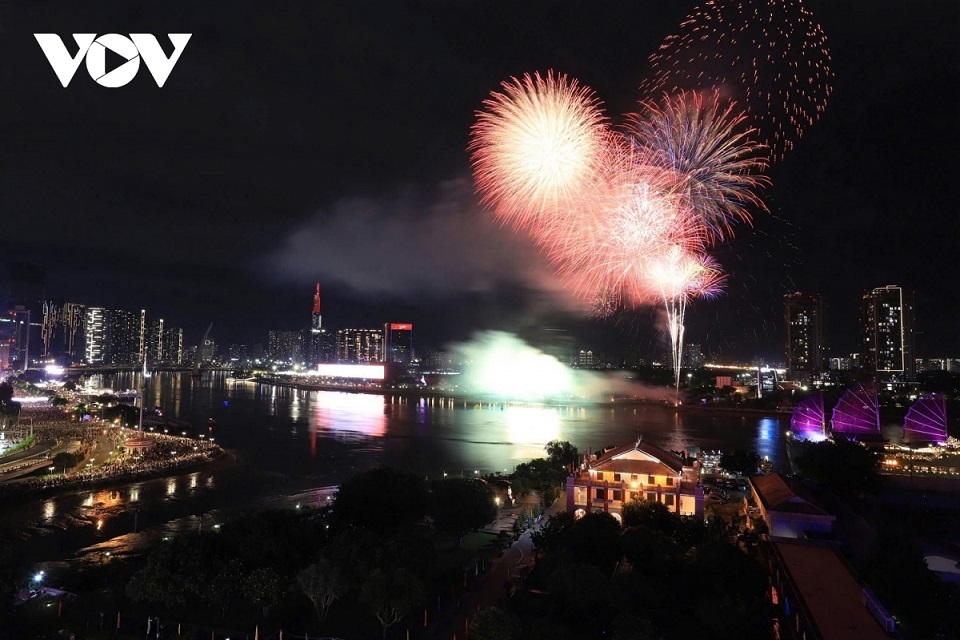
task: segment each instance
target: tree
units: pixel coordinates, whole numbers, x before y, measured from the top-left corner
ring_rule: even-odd
[[[519,640],[522,633],[522,628],[519,621],[515,615],[496,606],[479,611],[470,623],[468,636],[474,640]]]
[[[452,478],[437,481],[433,483],[432,501],[430,513],[437,528],[457,535],[484,526],[495,519],[498,511],[494,499],[494,493],[486,482],[470,478]]]
[[[375,569],[361,587],[360,600],[380,622],[382,627],[382,636],[385,640],[388,628],[400,621],[411,609],[421,601],[423,589],[421,581],[411,572],[402,568],[395,568],[385,570]]]
[[[882,485],[879,473],[880,455],[856,442],[837,437],[832,441],[813,442],[807,441],[802,442],[800,452],[794,461],[801,475],[839,494],[878,493]]]
[[[577,448],[569,442],[565,441],[554,440],[549,442],[545,446],[549,461],[558,468],[562,470],[564,475],[560,477],[561,482],[567,471],[570,464],[577,465],[579,457]]]
[[[380,466],[352,477],[341,484],[333,504],[332,521],[340,526],[367,528],[381,531],[421,521],[428,512],[429,497],[426,484],[418,475],[384,466]]]
[[[622,557],[621,534],[621,527],[617,520],[608,513],[589,513],[573,523],[570,532],[571,548],[575,558],[579,561],[594,564],[604,570],[612,569],[615,563]]]
[[[67,452],[60,452],[55,455],[52,460],[52,464],[56,469],[65,470],[74,468],[80,461],[80,457],[75,454]]]
[[[275,571],[269,567],[263,567],[255,570],[248,575],[244,581],[244,594],[250,602],[261,607],[264,618],[269,616],[269,607],[278,603],[282,595],[282,581]]]
[[[297,582],[305,596],[310,600],[313,605],[321,626],[326,618],[332,604],[347,591],[348,585],[346,574],[340,566],[322,555],[316,563],[310,564],[298,573]]]
[[[242,563],[237,559],[232,559],[223,565],[207,584],[206,588],[202,590],[202,595],[207,604],[220,609],[221,617],[225,617],[227,610],[232,602],[240,595],[242,582]]]
[[[760,464],[760,456],[755,452],[739,449],[732,452],[725,452],[721,455],[720,466],[728,472],[746,476],[751,476],[756,475]]]

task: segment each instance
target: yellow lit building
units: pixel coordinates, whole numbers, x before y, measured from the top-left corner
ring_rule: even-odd
[[[609,450],[585,463],[580,470],[568,477],[566,487],[567,511],[581,517],[589,512],[605,511],[621,521],[623,506],[634,499],[660,502],[673,512],[683,515],[704,516],[703,489],[699,486],[700,472],[700,461],[687,459],[638,439],[637,443]]]

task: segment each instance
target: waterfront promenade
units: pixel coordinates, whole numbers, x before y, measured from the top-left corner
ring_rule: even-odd
[[[7,499],[19,496],[30,497],[61,489],[104,484],[136,478],[160,475],[213,460],[223,453],[220,448],[208,440],[139,431],[96,419],[82,422],[71,418],[64,410],[46,403],[25,405],[20,417],[21,425],[7,431],[32,434],[33,446],[0,459],[0,497]],[[132,438],[146,438],[153,443],[148,449],[135,452],[125,451],[125,443]],[[74,465],[58,469],[53,462],[60,452],[73,455]],[[46,469],[48,473],[36,474]]]

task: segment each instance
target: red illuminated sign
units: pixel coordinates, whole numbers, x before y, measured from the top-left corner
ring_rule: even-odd
[[[393,323],[389,326],[391,330],[403,330],[412,331],[412,324],[406,323]]]

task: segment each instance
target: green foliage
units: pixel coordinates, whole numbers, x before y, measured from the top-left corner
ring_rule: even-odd
[[[633,568],[634,572],[651,577],[665,577],[678,570],[681,556],[681,549],[670,539],[666,533],[644,526],[628,527],[623,532],[622,541],[623,555]]]
[[[551,515],[545,524],[532,534],[532,542],[537,550],[547,552],[559,551],[566,548],[570,542],[570,530],[574,523],[574,515],[565,511]]]
[[[221,617],[225,617],[229,606],[240,596],[243,576],[243,565],[238,559],[231,559],[222,565],[209,581],[202,593],[203,600],[210,606],[220,610]]]
[[[408,472],[381,466],[352,477],[341,484],[334,503],[332,521],[340,527],[368,528],[382,531],[421,521],[428,512],[429,495],[426,483],[420,477]]]
[[[861,493],[878,494],[882,488],[881,479],[879,474],[880,454],[858,443],[840,438],[833,441],[812,442],[806,441],[800,443],[800,452],[794,461],[800,473],[805,477],[839,494],[846,495]]]
[[[321,556],[318,561],[305,567],[297,575],[297,582],[302,592],[311,602],[321,624],[323,623],[333,602],[345,594],[349,587],[347,573],[341,565],[327,557]]]
[[[470,478],[452,478],[435,481],[432,486],[432,499],[430,513],[437,529],[458,534],[484,526],[495,519],[498,511],[494,499],[494,491],[484,482]]]
[[[361,587],[360,602],[380,621],[383,631],[383,638],[386,638],[387,629],[398,622],[416,605],[421,603],[423,596],[423,587],[419,578],[411,572],[402,568],[384,569],[373,570]]]
[[[919,537],[908,523],[898,519],[889,518],[879,524],[877,538],[864,574],[868,583],[891,613],[902,622],[905,638],[934,638],[943,621],[949,616],[950,593],[934,572],[928,569]]]
[[[252,571],[243,580],[243,594],[248,601],[267,610],[271,606],[279,603],[284,594],[284,582],[280,577],[271,567],[262,567]]]
[[[520,640],[522,633],[522,629],[518,617],[495,606],[479,611],[470,622],[468,636],[474,640]]]
[[[613,632],[611,636],[611,640],[662,640],[662,637],[650,620],[638,616],[628,612],[619,614],[614,621],[613,626]]]
[[[564,475],[560,477],[561,481],[567,472],[568,465],[576,465],[579,461],[579,456],[577,448],[567,441],[562,441],[554,440],[547,443],[545,447],[549,462],[556,467],[564,469]]]
[[[61,396],[53,396],[50,400],[51,405],[57,407],[62,407],[68,405],[69,401]]]
[[[617,561],[622,557],[621,532],[621,526],[614,517],[606,513],[589,513],[575,522],[570,529],[570,551],[578,561],[593,564],[605,570],[612,570]]]
[[[64,469],[70,470],[80,463],[82,457],[68,452],[60,452],[53,457],[51,465],[56,467],[56,470],[61,471]]]
[[[747,476],[752,476],[757,474],[761,459],[756,452],[739,449],[732,452],[723,452],[721,456],[720,465],[722,468],[731,473]]]

